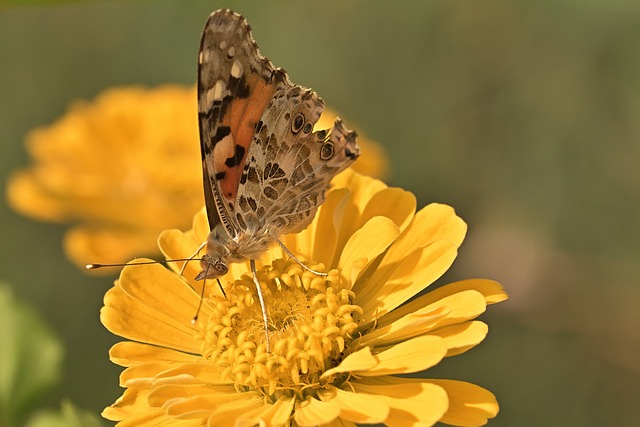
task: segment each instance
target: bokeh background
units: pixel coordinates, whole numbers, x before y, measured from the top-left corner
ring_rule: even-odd
[[[210,11],[227,6],[247,16],[263,53],[288,71],[294,81],[316,89],[328,104],[387,150],[392,169],[386,182],[414,191],[421,205],[434,201],[449,203],[471,227],[454,267],[442,281],[482,276],[502,281],[512,298],[490,309],[483,318],[491,325],[487,340],[474,350],[441,363],[430,375],[471,381],[496,393],[502,410],[491,426],[637,426],[640,419],[640,107],[640,5],[634,0],[479,1],[379,2],[356,1],[268,2],[151,0],[147,1],[0,2],[0,174],[3,184],[12,171],[30,164],[23,143],[28,130],[55,122],[75,99],[92,99],[101,91],[116,85],[177,83],[191,85],[195,79],[197,47],[202,26]],[[0,280],[11,284],[15,297],[33,307],[61,340],[66,351],[60,385],[47,394],[40,407],[57,407],[63,397],[96,414],[121,394],[116,382],[120,369],[107,361],[108,348],[118,340],[101,326],[98,314],[103,296],[116,276],[89,277],[70,263],[61,250],[65,225],[36,222],[14,213],[1,197]]]

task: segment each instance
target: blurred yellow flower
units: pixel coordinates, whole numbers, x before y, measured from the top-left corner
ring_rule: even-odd
[[[198,322],[192,323],[203,284],[193,279],[199,271],[198,261],[190,263],[181,277],[177,272],[180,266],[142,265],[125,267],[114,287],[106,293],[100,321],[113,333],[128,339],[111,347],[111,361],[126,368],[120,377],[126,391],[114,404],[103,411],[103,416],[124,426],[176,425],[297,426],[353,426],[357,423],[384,423],[391,426],[424,426],[438,422],[462,426],[483,425],[500,410],[493,394],[477,385],[455,380],[404,378],[396,375],[426,371],[446,357],[460,354],[480,343],[487,334],[488,325],[476,319],[489,305],[508,299],[499,283],[477,278],[449,284],[411,300],[450,268],[466,232],[466,225],[448,205],[431,204],[417,212],[413,194],[348,170],[339,176],[311,225],[305,231],[283,237],[288,248],[314,268],[330,272],[326,278],[309,273],[287,257],[277,244],[265,254],[259,265],[259,278],[267,304],[271,352],[267,352],[262,317],[248,263],[233,264],[225,278],[226,299],[214,283],[209,283]],[[209,227],[203,210],[194,217],[193,229],[185,233],[173,229],[163,233],[158,242],[168,258],[188,257],[206,238]]]
[[[69,257],[79,265],[95,262],[121,262],[141,254],[157,254],[156,239],[160,231],[168,227],[188,227],[191,217],[203,204],[196,111],[196,98],[194,89],[177,86],[165,86],[154,89],[135,87],[109,89],[90,102],[78,102],[59,120],[50,126],[32,131],[27,138],[27,147],[34,163],[30,168],[16,172],[10,180],[7,189],[9,202],[16,211],[39,220],[76,223],[65,237],[65,249]]]
[[[34,219],[56,222],[69,222],[74,224],[65,237],[64,247],[69,258],[80,267],[92,262],[119,263],[143,254],[157,255],[157,236],[163,229],[188,227],[195,212],[204,204],[195,90],[184,86],[168,85],[152,89],[137,87],[125,87],[109,89],[90,102],[78,102],[60,119],[52,125],[32,131],[27,138],[27,147],[34,164],[27,169],[16,172],[8,181],[7,196],[10,205],[17,211]],[[386,171],[386,163],[381,148],[374,143],[359,138],[363,153],[355,169],[377,177]],[[327,112],[323,120],[332,120],[333,112]]]

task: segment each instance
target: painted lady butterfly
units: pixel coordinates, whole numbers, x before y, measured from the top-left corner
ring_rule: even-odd
[[[281,235],[299,232],[310,224],[334,176],[352,164],[360,154],[355,132],[347,130],[340,119],[336,119],[331,129],[313,131],[324,108],[324,102],[311,90],[292,83],[283,69],[277,68],[260,54],[245,18],[231,11],[222,9],[211,13],[203,31],[198,58],[198,111],[206,208],[211,231],[206,242],[207,251],[200,260],[202,269],[196,279],[218,278],[227,273],[229,263],[249,260],[262,309],[266,332],[268,319],[254,261],[276,241],[290,257],[295,258],[279,239]],[[267,333],[267,348],[269,352],[269,338]]]

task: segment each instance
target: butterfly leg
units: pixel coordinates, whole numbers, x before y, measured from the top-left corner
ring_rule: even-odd
[[[253,277],[254,284],[255,284],[262,312],[265,332],[267,353],[270,353],[270,339],[268,329],[268,315],[266,309],[265,303],[260,284],[258,280],[257,275],[255,260],[251,259],[250,264]]]
[[[207,240],[201,244],[193,254],[187,258],[187,260],[182,266],[180,270],[180,275],[182,276],[187,265],[189,261],[193,260],[199,253],[207,244]]]
[[[308,267],[299,260],[276,236],[272,235],[271,236],[280,246],[287,255],[297,263],[305,270],[314,274],[318,276],[324,277],[328,276],[328,273],[319,272]]]

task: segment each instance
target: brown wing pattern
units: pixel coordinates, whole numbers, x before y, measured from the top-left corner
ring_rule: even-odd
[[[338,118],[330,130],[312,131],[324,108],[324,102],[313,91],[291,83],[283,69],[275,68],[269,60],[260,55],[249,26],[241,16],[227,10],[218,10],[211,15],[204,29],[200,49],[198,75],[198,107],[206,201],[211,229],[221,222],[231,238],[241,231],[267,231],[276,235],[300,231],[311,222],[318,207],[323,201],[331,179],[355,160],[359,154],[355,132],[348,131]]]
[[[205,197],[211,230],[222,221],[230,237],[234,237],[240,228],[233,215],[234,205],[241,174],[253,136],[256,125],[273,95],[275,88],[273,81],[274,67],[268,59],[260,56],[249,26],[243,17],[228,10],[219,10],[210,15],[202,34],[198,63],[198,108]]]
[[[338,118],[331,130],[312,131],[324,108],[324,102],[313,91],[290,83],[283,70],[283,76],[277,84],[274,96],[258,124],[242,174],[236,202],[236,220],[244,229],[255,230],[265,229],[276,235],[296,232],[306,228],[313,218],[319,205],[324,201],[325,193],[332,178],[353,163],[359,154],[355,132],[348,131]]]

